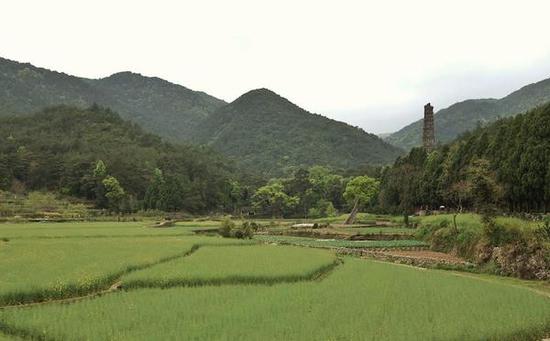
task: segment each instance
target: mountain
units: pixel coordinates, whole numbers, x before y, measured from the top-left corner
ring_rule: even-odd
[[[484,125],[497,119],[511,116],[534,108],[550,101],[550,78],[536,83],[528,85],[516,91],[501,99],[478,99],[468,100],[454,104],[448,108],[438,111],[434,116],[435,123],[436,139],[438,143],[447,143],[454,139],[464,132],[473,130],[480,125]],[[385,140],[395,146],[408,150],[413,147],[421,145],[422,127],[422,120],[419,120],[388,136]]]
[[[207,144],[224,154],[235,159],[242,166],[259,170],[269,175],[276,175],[287,167],[297,166],[324,165],[343,169],[360,166],[365,164],[378,165],[390,163],[401,154],[401,150],[390,145],[379,138],[360,129],[319,115],[308,112],[268,89],[257,89],[244,94],[233,102],[220,108],[198,125],[192,140],[197,142]]]
[[[157,167],[161,169],[166,183],[172,184],[171,190],[182,189],[175,193],[182,196],[170,208],[196,212],[218,208],[228,200],[227,188],[230,178],[234,179],[233,167],[216,153],[206,148],[171,144],[162,141],[160,137],[143,131],[138,125],[124,120],[110,110],[95,106],[87,109],[59,105],[31,115],[0,118],[0,190],[10,190],[16,192],[24,192],[32,190],[48,190],[76,197],[93,200],[97,199],[97,183],[94,179],[94,166],[101,159],[107,167],[107,173],[118,180],[126,193],[136,200],[143,200]]]
[[[28,115],[49,106],[68,105],[83,109],[95,104],[112,109],[124,119],[137,123],[147,131],[162,137],[171,142],[189,142],[210,145],[224,154],[236,158],[240,164],[268,174],[280,172],[286,167],[320,164],[345,169],[367,164],[377,165],[390,163],[400,154],[400,150],[384,142],[379,138],[360,129],[306,111],[268,90],[262,89],[249,92],[230,104],[202,92],[197,92],[155,77],[146,77],[132,72],[121,72],[102,79],[92,79],[82,78],[0,58],[0,117],[15,115]]]
[[[145,129],[173,141],[185,141],[198,123],[218,108],[227,103],[205,93],[192,90],[155,77],[146,77],[132,72],[123,72],[101,79],[91,79],[81,78],[5,59],[0,58],[0,117],[13,114],[30,114],[46,107],[64,104],[85,108],[95,103],[109,107],[120,114],[123,118],[138,123]]]

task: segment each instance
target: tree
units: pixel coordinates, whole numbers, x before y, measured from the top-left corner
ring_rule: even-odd
[[[116,212],[120,211],[121,203],[125,196],[125,192],[117,179],[112,176],[107,176],[102,182],[104,186],[106,191],[105,196],[108,201],[108,205],[111,210]]]
[[[502,188],[497,182],[494,172],[490,171],[489,161],[485,159],[478,159],[473,161],[468,170],[469,177],[472,184],[471,190],[474,203],[476,210],[482,213],[486,213],[494,210],[502,195]]]
[[[455,204],[457,208],[453,217],[453,225],[456,233],[458,230],[456,219],[457,215],[463,211],[463,205],[471,200],[472,194],[472,183],[466,180],[462,180],[453,184],[448,191],[448,196],[451,202]]]
[[[165,190],[165,181],[163,173],[159,168],[155,168],[153,172],[153,176],[151,181],[146,191],[144,198],[144,208],[149,209],[164,210],[166,205]]]
[[[283,217],[286,210],[294,208],[299,202],[299,198],[294,196],[287,195],[284,191],[284,187],[280,182],[275,182],[259,188],[255,193],[253,197],[253,203],[255,207],[264,211],[269,211],[273,217]]]
[[[355,222],[356,216],[359,209],[360,205],[366,205],[377,195],[379,188],[380,183],[376,180],[367,176],[359,176],[352,179],[347,185],[344,193],[344,197],[348,202],[349,204],[353,203],[353,207],[349,217],[346,219],[345,224],[351,224]]]
[[[105,195],[106,191],[103,182],[107,175],[107,169],[105,164],[102,160],[98,160],[94,168],[92,173],[93,183],[94,189],[93,190],[95,202],[97,207],[102,208],[106,208],[108,205],[108,201]]]

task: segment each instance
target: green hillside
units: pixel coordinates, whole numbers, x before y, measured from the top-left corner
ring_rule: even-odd
[[[228,195],[227,188],[232,170],[217,154],[204,148],[174,145],[162,142],[160,137],[144,132],[138,125],[123,120],[116,114],[108,109],[94,107],[87,109],[78,109],[74,107],[61,106],[51,108],[30,116],[0,118],[0,189],[20,193],[36,190],[46,190],[94,201],[100,208],[103,204],[99,198],[98,187],[107,175],[115,177],[124,190],[130,209],[140,208],[139,202],[144,199],[157,178],[155,168],[162,170],[162,190],[167,188],[164,197],[175,195],[171,209],[180,209],[197,212],[223,205]],[[100,159],[107,169],[100,176],[95,169]]]
[[[85,108],[95,103],[109,107],[117,112],[124,118],[140,124],[144,129],[173,141],[185,141],[196,125],[213,111],[226,103],[202,92],[194,91],[155,77],[147,77],[129,72],[121,72],[106,78],[96,80],[76,77],[21,63],[0,58],[0,116],[16,114],[29,114],[40,110],[47,106],[70,105]]]
[[[442,143],[450,142],[464,132],[473,130],[480,125],[484,125],[497,119],[511,116],[526,111],[550,101],[550,78],[536,83],[528,85],[516,91],[501,99],[476,99],[460,102],[439,111],[434,115],[437,142]],[[419,120],[390,135],[385,140],[394,145],[407,150],[421,145],[422,127],[422,120]]]
[[[390,145],[373,134],[369,134],[359,128],[318,115],[307,112],[284,98],[267,89],[258,89],[246,93],[230,104],[221,108],[199,125],[194,136],[195,141],[208,144],[220,152],[237,160],[242,166],[258,169],[269,175],[275,175],[288,167],[297,166],[324,165],[344,169],[369,164],[374,165],[391,163],[402,151]]]
[[[436,208],[442,205],[449,207],[455,207],[460,196],[460,206],[471,208],[475,205],[475,195],[482,193],[473,189],[473,173],[484,173],[498,185],[495,196],[484,201],[495,200],[495,204],[502,208],[517,211],[529,211],[542,212],[550,210],[550,103],[519,115],[499,120],[489,125],[465,134],[460,138],[446,145],[441,146],[429,154],[422,148],[415,148],[406,156],[399,159],[390,169],[386,170],[382,181],[380,197],[383,205],[389,208],[408,208],[429,207]]]

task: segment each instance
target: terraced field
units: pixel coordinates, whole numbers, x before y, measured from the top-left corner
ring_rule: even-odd
[[[50,340],[179,340],[184,339],[321,340],[537,340],[550,333],[550,298],[527,287],[494,278],[480,280],[442,271],[421,269],[348,257],[338,258],[328,249],[263,244],[264,238],[248,241],[191,235],[191,226],[163,229],[145,229],[149,234],[140,235],[143,225],[98,223],[97,227],[90,223],[79,227],[62,225],[40,226],[21,225],[21,234],[17,234],[17,226],[0,227],[0,236],[7,230],[13,238],[0,245],[0,340],[23,339]],[[70,301],[55,301],[74,296],[88,296]],[[6,306],[30,302],[43,302],[28,306]],[[116,282],[119,290],[107,290]],[[36,236],[30,232],[34,227],[39,231]],[[104,290],[103,295],[93,295]]]

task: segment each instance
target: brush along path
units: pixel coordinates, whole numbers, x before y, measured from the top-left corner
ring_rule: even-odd
[[[246,247],[222,246],[201,248],[200,252],[194,253],[191,257],[179,258],[142,271],[131,273],[122,278],[124,288],[162,287],[219,285],[238,284],[271,284],[314,280],[339,264],[338,260],[333,252],[317,249],[312,249],[289,246],[254,245]]]
[[[117,238],[113,239],[99,238],[41,240],[13,240],[4,244],[0,250],[0,306],[15,305],[84,296],[97,292],[105,291],[123,275],[138,270],[143,269],[187,255],[200,245],[217,244],[241,244],[249,242],[203,237],[190,237],[182,238],[172,237],[156,238]]]
[[[28,309],[15,309],[0,311],[0,322],[4,331],[34,339],[93,340],[171,340],[194,339],[300,340],[467,340],[540,340],[550,327],[550,301],[528,291],[493,282],[485,282],[456,276],[442,271],[424,270],[346,257],[344,264],[336,268],[330,276],[319,282],[301,282],[268,286],[245,285],[141,289],[126,292],[122,291],[73,304],[50,304]]]

